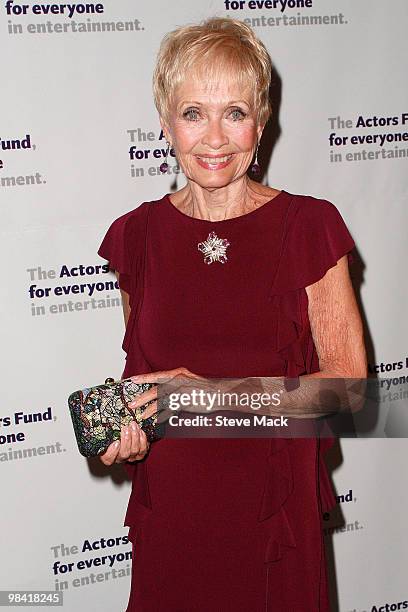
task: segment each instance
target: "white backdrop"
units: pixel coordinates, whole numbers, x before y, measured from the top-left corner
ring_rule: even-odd
[[[114,276],[97,267],[105,262],[95,253],[110,223],[121,214],[184,184],[182,174],[158,175],[161,159],[130,159],[147,149],[164,148],[151,92],[151,76],[160,40],[169,29],[213,15],[247,19],[270,51],[276,70],[276,98],[271,132],[263,140],[262,160],[270,163],[264,181],[277,188],[331,200],[341,212],[357,244],[359,260],[352,273],[367,331],[370,371],[382,377],[408,374],[405,262],[406,258],[408,126],[406,0],[293,0],[269,1],[140,2],[107,0],[100,3],[73,4],[62,13],[62,4],[2,3],[0,14],[2,73],[0,132],[0,173],[2,273],[1,330],[3,390],[0,414],[1,538],[1,589],[63,589],[65,610],[124,611],[129,595],[131,558],[123,522],[130,486],[120,468],[106,469],[97,461],[87,462],[77,451],[66,401],[70,392],[121,375],[125,363],[121,343],[125,327]],[[406,515],[408,510],[405,439],[362,440],[342,440],[342,456],[330,456],[339,505],[325,523],[327,547],[332,550],[337,573],[337,594],[340,612],[383,612],[408,608]],[[73,287],[85,283],[83,294]],[[37,412],[43,419],[30,423]]]

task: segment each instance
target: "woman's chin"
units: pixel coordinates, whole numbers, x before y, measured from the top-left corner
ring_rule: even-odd
[[[206,179],[201,178],[203,177],[196,177],[192,180],[201,187],[207,189],[215,189],[225,187],[232,183],[235,177],[229,177],[221,177]]]
[[[230,184],[240,178],[237,174],[230,171],[210,171],[202,170],[204,171],[195,172],[185,176],[187,179],[192,181],[200,186],[204,188],[219,188],[224,187]]]

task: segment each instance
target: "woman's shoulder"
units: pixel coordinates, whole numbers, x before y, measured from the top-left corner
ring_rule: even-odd
[[[285,199],[289,209],[288,220],[292,218],[301,221],[318,222],[325,218],[334,219],[340,215],[339,210],[334,203],[330,200],[321,196],[316,196],[308,194],[296,193],[287,189],[279,189],[257,183],[251,180],[250,189],[251,191],[259,201],[260,205],[266,202],[274,199],[282,193],[290,197]]]
[[[331,200],[322,196],[312,195],[310,194],[296,193],[292,191],[288,191],[286,190],[289,195],[291,195],[298,207],[307,210],[321,211],[326,209],[335,208],[336,207]]]
[[[166,196],[155,200],[143,201],[135,208],[124,213],[112,221],[110,227],[116,230],[127,228],[128,231],[130,227],[138,228],[142,226],[144,221],[146,221],[148,211],[151,209],[154,204],[162,202]]]
[[[155,202],[159,202],[161,200],[152,200],[142,202],[135,208],[117,217],[110,225],[97,252],[102,257],[110,262],[112,268],[120,272],[124,275],[129,273],[129,269],[130,253],[136,254],[142,252],[143,248],[145,232],[147,225],[147,213]]]
[[[348,253],[348,260],[351,264],[354,260],[351,252],[355,246],[354,240],[338,208],[328,199],[310,195],[290,193],[289,205],[285,219],[285,224],[281,259],[279,269],[274,281],[273,293],[282,295],[296,289],[304,288],[321,279],[329,268],[333,267],[342,256]]]
[[[125,223],[129,219],[139,219],[144,217],[148,209],[154,204],[160,202],[163,198],[156,200],[145,201],[141,202],[138,206],[124,213],[115,219],[114,219],[113,223]]]
[[[290,202],[291,206],[291,215],[293,222],[297,221],[303,225],[318,226],[325,224],[333,225],[345,223],[339,208],[329,199],[322,196],[318,196],[285,191],[291,196]]]

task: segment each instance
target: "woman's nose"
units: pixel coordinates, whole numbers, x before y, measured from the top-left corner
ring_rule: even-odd
[[[208,122],[207,128],[205,133],[202,139],[202,143],[213,149],[218,149],[229,142],[229,140],[223,129],[221,121],[217,119],[213,119]]]

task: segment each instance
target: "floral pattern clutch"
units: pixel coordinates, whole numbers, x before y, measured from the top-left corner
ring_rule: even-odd
[[[153,383],[135,383],[129,378],[118,381],[108,377],[105,384],[73,392],[68,399],[68,403],[79,451],[85,457],[95,456],[104,453],[109,445],[116,440],[120,439],[121,426],[129,425],[134,419],[145,433],[149,442],[159,439],[163,436],[164,423],[157,424],[157,412],[146,419],[142,419],[142,415],[145,409],[156,400],[152,400],[134,410],[128,407],[128,403],[147,390],[157,385]]]

